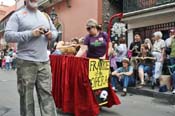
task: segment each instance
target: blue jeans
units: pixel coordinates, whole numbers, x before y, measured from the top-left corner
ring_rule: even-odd
[[[175,88],[175,71],[174,71],[172,76],[173,82],[172,82],[174,90]]]
[[[170,58],[170,64],[173,65],[175,64],[175,58],[171,57]]]
[[[171,66],[175,64],[175,58],[171,57],[170,60],[170,64]],[[175,68],[171,69],[172,71],[173,73],[175,70]]]
[[[139,67],[140,70],[141,68],[144,72],[145,73],[150,73],[151,71],[151,67],[146,65],[141,64]]]
[[[6,62],[6,70],[10,70],[10,63],[8,62]]]
[[[117,87],[117,82],[119,82],[123,87],[124,88],[128,88],[128,86],[131,86],[135,84],[135,79],[131,76],[126,76],[124,75],[120,81],[119,81],[118,77],[114,76],[112,76],[111,81],[112,87],[118,88]]]

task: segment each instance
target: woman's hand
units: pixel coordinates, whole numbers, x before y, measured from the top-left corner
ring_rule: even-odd
[[[85,54],[88,49],[88,46],[86,45],[81,45],[80,48],[81,49],[77,52],[76,57],[82,57],[83,55],[84,54]]]

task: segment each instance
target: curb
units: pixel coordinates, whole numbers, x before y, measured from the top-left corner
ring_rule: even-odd
[[[157,91],[153,90],[149,89],[151,90],[147,89],[142,88],[144,89],[138,89],[134,87],[129,87],[128,89],[128,93],[132,93],[133,94],[146,96],[155,98],[167,101],[169,103],[167,104],[174,105],[175,105],[175,94],[171,94],[170,92],[166,92],[164,93],[158,92],[158,89]]]

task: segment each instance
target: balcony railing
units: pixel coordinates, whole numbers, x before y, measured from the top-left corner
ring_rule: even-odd
[[[171,3],[175,3],[175,0],[123,0],[123,12],[126,13],[136,11],[145,9],[157,6],[159,6]]]
[[[53,5],[62,1],[63,0],[50,0],[52,1],[48,0],[39,0],[39,6],[42,6],[49,7]]]
[[[41,5],[49,1],[50,0],[39,0],[38,4],[39,2],[39,5]]]

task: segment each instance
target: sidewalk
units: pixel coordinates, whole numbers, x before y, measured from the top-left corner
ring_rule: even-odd
[[[150,89],[152,88],[147,86],[145,87],[144,87],[140,89],[139,89],[135,87],[130,87],[128,88],[128,92],[133,94],[146,96],[156,98],[157,100],[161,100],[162,102],[166,102],[166,103],[171,105],[175,105],[175,95],[170,92],[171,91],[165,92],[159,92],[159,90],[157,86],[154,90],[152,89]]]

